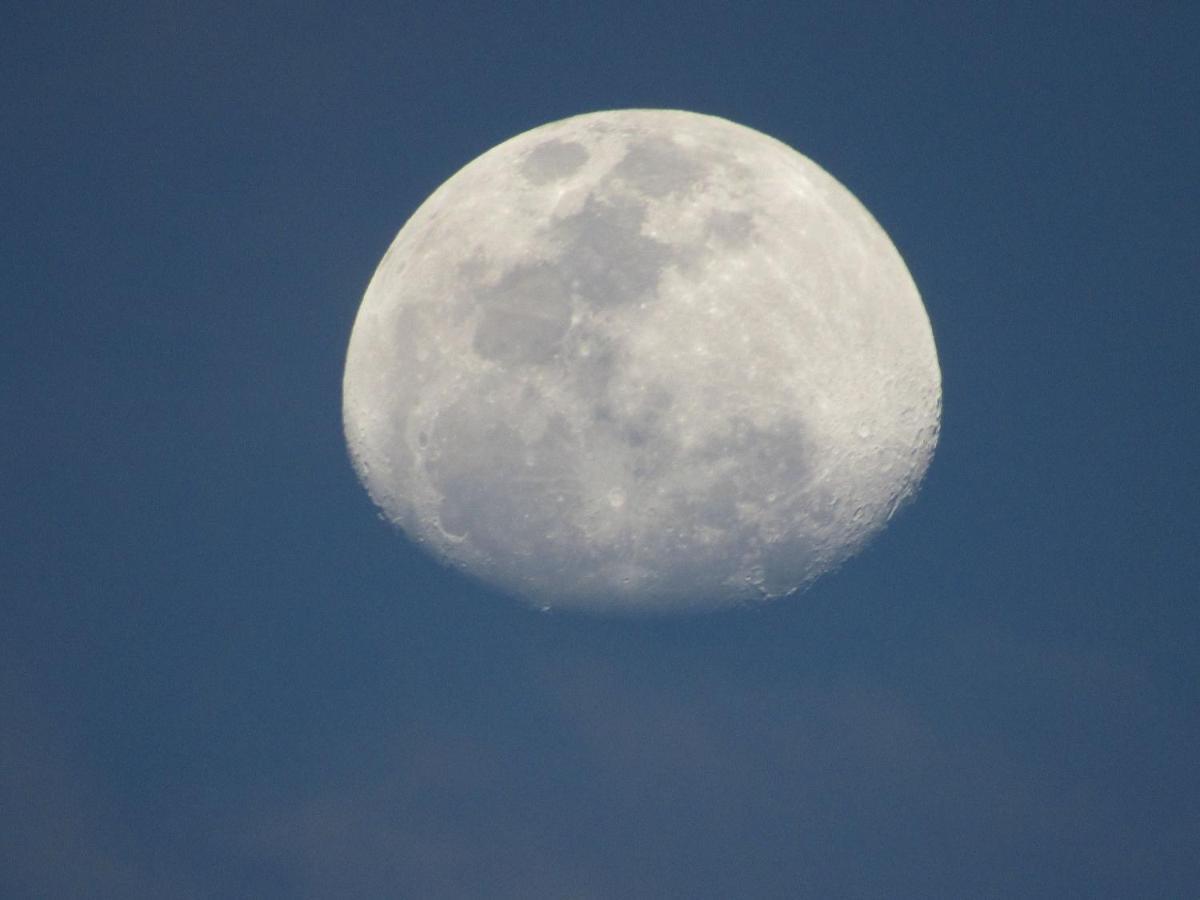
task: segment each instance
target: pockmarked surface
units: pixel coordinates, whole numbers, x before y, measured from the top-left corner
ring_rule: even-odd
[[[623,110],[582,115],[533,129],[490,150],[455,174],[421,206],[397,236],[370,283],[353,328],[344,377],[344,425],[353,463],[375,502],[390,520],[437,556],[508,593],[540,606],[631,612],[693,610],[756,602],[796,592],[861,548],[917,490],[934,452],[940,420],[941,378],[929,320],[910,274],[887,235],[851,193],[811,160],[766,135],[716,117],[672,110]]]

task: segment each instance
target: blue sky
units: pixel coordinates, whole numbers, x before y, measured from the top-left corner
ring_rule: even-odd
[[[418,897],[1185,896],[1200,882],[1200,662],[1197,385],[1200,102],[1197,14],[1185,4],[828,4],[500,5],[128,5],[120,11],[41,6],[9,10],[0,43],[0,269],[6,297],[0,308],[0,611],[0,893],[11,897],[406,896]],[[341,435],[339,381],[360,294],[391,238],[425,196],[470,159],[516,132],[578,112],[632,106],[681,108],[724,116],[777,137],[819,162],[860,197],[896,242],[923,294],[938,345],[946,393],[942,440],[921,497],[862,555],[802,597],[758,611],[648,623],[536,615],[432,564],[381,524],[348,464]]]

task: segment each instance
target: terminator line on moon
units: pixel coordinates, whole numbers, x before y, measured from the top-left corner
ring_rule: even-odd
[[[344,425],[353,463],[371,496],[388,518],[436,556],[500,590],[542,607],[634,612],[691,611],[766,600],[795,592],[857,551],[918,488],[936,445],[941,407],[940,372],[928,317],[910,274],[884,231],[850,193],[815,163],[770,137],[720,118],[672,110],[620,110],[576,116],[522,133],[475,159],[434,192],[401,230],[373,276],[353,326],[344,378]]]

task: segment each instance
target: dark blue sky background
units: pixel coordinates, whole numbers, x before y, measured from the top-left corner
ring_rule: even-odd
[[[1200,279],[1200,26],[1192,4],[560,4],[194,5],[10,5],[0,35],[0,422],[0,894],[6,897],[1180,897],[1200,885],[1200,680],[1197,284]],[[578,112],[632,106],[675,107],[724,116],[776,136],[816,160],[855,192],[893,237],[923,293],[938,344],[946,390],[943,436],[922,496],[865,553],[802,597],[755,612],[636,623],[536,614],[437,568],[381,524],[344,455],[339,380],[361,291],[396,231],[428,193],[470,159],[516,132]]]

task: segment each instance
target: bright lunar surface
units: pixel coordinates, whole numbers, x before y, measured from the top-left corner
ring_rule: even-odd
[[[349,449],[359,476],[384,514],[430,552],[494,587],[542,607],[634,612],[689,611],[762,601],[795,592],[857,551],[918,488],[936,445],[941,409],[940,371],[928,317],[912,278],[887,235],[850,192],[809,159],[768,136],[720,118],[670,110],[621,110],[582,115],[532,129],[486,152],[445,182],[405,224],[375,272],[353,326],[344,378],[344,422]]]

